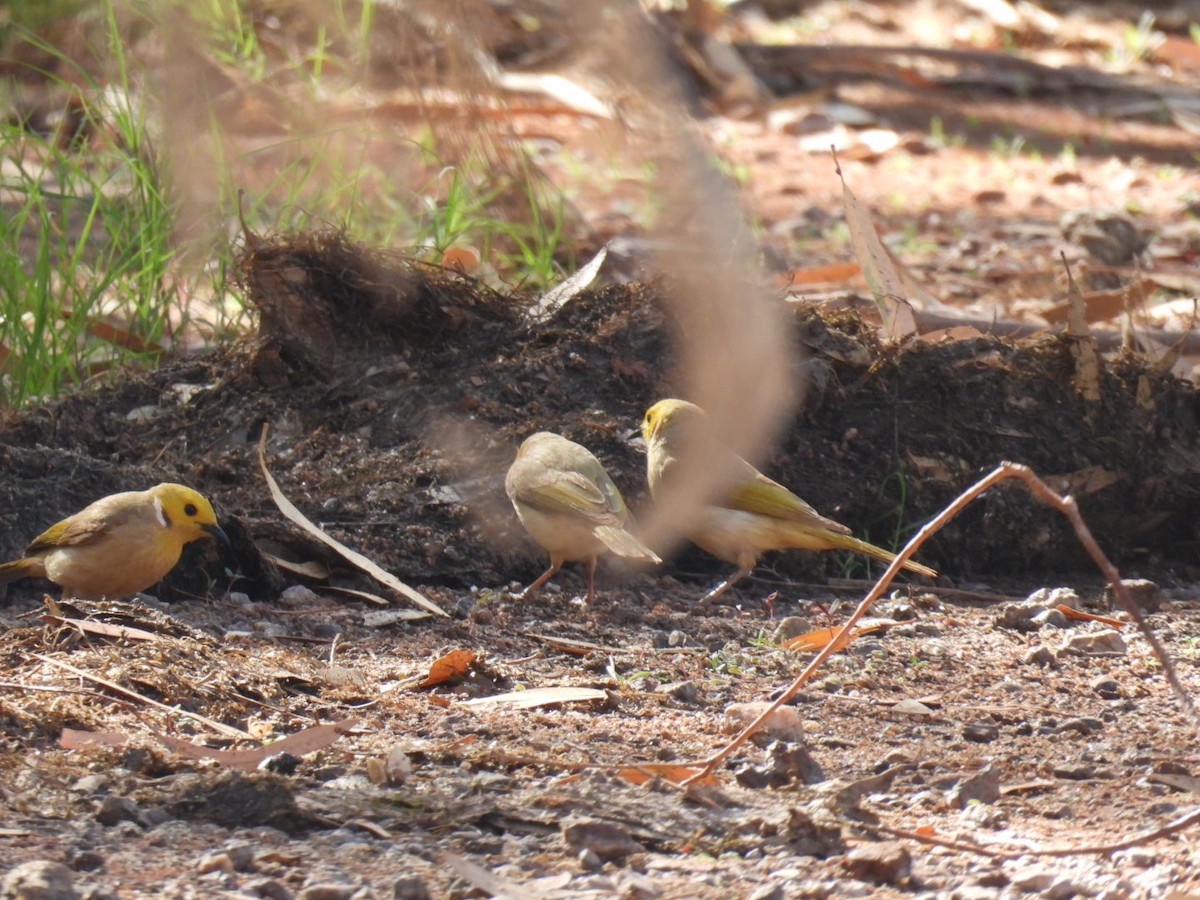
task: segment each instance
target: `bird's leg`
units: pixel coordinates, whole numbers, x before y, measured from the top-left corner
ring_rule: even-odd
[[[737,571],[702,597],[700,602],[705,605],[711,604],[714,600],[743,578],[750,574],[752,567],[744,566],[739,567]]]
[[[564,560],[552,557],[551,562],[551,566],[539,577],[519,594],[517,599],[522,600],[528,599],[539,588],[543,585],[560,570]]]
[[[587,560],[587,571],[588,587],[584,605],[590,606],[593,601],[595,593],[594,582],[597,563],[597,555],[592,555]]]

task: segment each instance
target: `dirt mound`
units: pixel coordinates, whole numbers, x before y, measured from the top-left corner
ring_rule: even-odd
[[[531,298],[502,296],[464,276],[357,247],[335,233],[252,241],[243,258],[243,279],[262,319],[258,336],[222,356],[184,361],[9,417],[2,433],[0,456],[10,476],[0,488],[5,524],[0,550],[9,557],[49,522],[99,495],[168,478],[196,484],[214,496],[222,513],[302,559],[327,557],[326,551],[299,536],[276,516],[254,461],[253,447],[265,422],[271,425],[268,459],[289,495],[339,537],[415,582],[452,587],[502,584],[534,574],[540,559],[522,536],[503,495],[502,478],[517,443],[532,430],[554,429],[594,449],[635,504],[645,495],[642,458],[630,441],[644,408],[672,391],[673,352],[655,285],[616,286],[582,293],[544,322],[524,315]],[[1195,505],[1200,498],[1200,398],[1189,383],[1155,373],[1134,358],[1124,358],[1102,372],[1101,400],[1089,404],[1072,388],[1072,358],[1066,339],[1054,336],[1020,344],[985,337],[884,349],[861,318],[845,312],[825,318],[809,307],[794,305],[795,337],[806,356],[807,400],[765,468],[822,510],[877,543],[894,544],[1003,458],[1025,463],[1075,494],[1102,545],[1126,563],[1200,563]],[[1010,574],[1081,561],[1067,526],[1015,487],[1002,487],[977,503],[920,554],[951,577]],[[833,564],[829,557],[791,553],[773,559],[785,576]],[[696,551],[684,551],[682,568],[714,573],[719,567]],[[278,587],[265,570],[240,589]],[[253,552],[225,567],[252,563]]]

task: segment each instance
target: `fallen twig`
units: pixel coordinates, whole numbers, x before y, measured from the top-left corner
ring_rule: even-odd
[[[1003,461],[995,470],[964,492],[936,517],[920,529],[890,564],[873,588],[844,623],[835,637],[822,649],[778,698],[719,751],[707,760],[695,763],[702,768],[688,783],[707,777],[753,735],[782,706],[790,702],[823,663],[845,643],[853,628],[888,587],[902,565],[930,536],[943,528],[973,500],[998,483],[1009,478],[1020,478],[1035,497],[1065,515],[1071,523],[1078,539],[1135,622],[1161,664],[1166,678],[1193,727],[1200,733],[1200,718],[1164,647],[1121,581],[1119,572],[1102,552],[1080,514],[1074,497],[1057,495],[1027,466]]]
[[[31,653],[30,656],[100,685],[136,701],[172,714],[192,719],[227,737],[239,739],[253,739],[252,735],[242,730],[179,707],[170,706],[140,694],[102,677],[73,666],[68,663],[37,653]]]

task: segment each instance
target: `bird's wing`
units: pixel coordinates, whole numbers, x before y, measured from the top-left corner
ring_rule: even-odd
[[[513,497],[515,501],[546,513],[567,514],[578,516],[600,525],[622,525],[624,506],[614,485],[606,478],[611,494],[581,474],[574,472],[550,471],[528,484],[523,485]]]
[[[25,550],[27,556],[61,547],[82,545],[97,539],[109,530],[110,523],[106,517],[82,518],[74,516],[57,523],[49,528],[31,542]]]
[[[823,516],[805,501],[783,486],[759,472],[747,463],[740,460],[745,468],[740,477],[728,491],[720,505],[733,509],[821,527],[837,533],[850,534],[849,528]]]

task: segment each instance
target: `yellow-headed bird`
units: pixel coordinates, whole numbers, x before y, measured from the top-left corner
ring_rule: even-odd
[[[658,563],[661,559],[625,528],[631,517],[619,491],[597,458],[583,446],[553,433],[539,432],[523,441],[505,479],[506,491],[523,525],[529,533],[550,555],[551,566],[522,593],[521,598],[528,597],[558,571],[566,560],[586,560],[588,576],[587,604],[594,598],[594,575],[598,555],[610,551],[624,557]]]
[[[81,511],[51,526],[27,547],[24,558],[0,565],[0,584],[23,577],[44,577],[62,586],[64,597],[92,599],[125,597],[148,588],[159,581],[178,563],[184,544],[210,535],[228,543],[209,501],[195,490],[179,484],[163,483],[144,491],[121,492],[99,499]]]
[[[685,531],[687,538],[708,552],[739,567],[735,573],[705,596],[706,601],[715,598],[752,571],[761,554],[769,550],[796,548],[814,550],[847,549],[890,563],[896,555],[852,536],[849,528],[823,516],[785,487],[765,476],[745,460],[716,443],[705,412],[693,403],[667,398],[654,404],[645,414],[641,430],[648,447],[648,482],[652,494],[657,500],[680,459],[686,452],[702,452],[722,468],[718,497],[701,507]],[[937,572],[916,562],[906,561],[903,568],[932,577]]]

